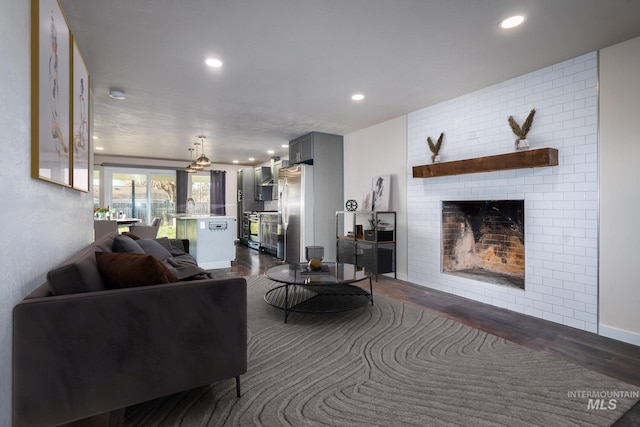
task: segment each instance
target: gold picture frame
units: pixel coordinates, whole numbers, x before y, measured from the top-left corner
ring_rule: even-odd
[[[32,152],[31,171],[32,177],[71,188],[72,150],[70,137],[72,124],[70,103],[71,97],[71,34],[58,0],[31,0],[32,38],[31,60],[32,114],[31,122],[32,138]]]
[[[73,131],[71,159],[72,159],[72,187],[77,190],[85,192],[89,192],[90,144],[90,131],[89,108],[90,104],[89,87],[90,77],[85,63],[76,41],[72,36],[73,43],[72,68],[72,91]]]

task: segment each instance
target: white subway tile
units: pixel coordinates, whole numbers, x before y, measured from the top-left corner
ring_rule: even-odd
[[[447,128],[446,161],[499,154],[513,150],[513,136],[509,132],[506,116],[512,115],[521,122],[533,107],[537,112],[531,132],[532,147],[556,147],[560,152],[559,166],[511,171],[473,174],[415,181],[408,172],[408,227],[415,231],[409,239],[408,277],[420,284],[473,299],[589,331],[597,331],[597,258],[598,180],[597,95],[597,53],[592,52],[481,90],[408,114],[408,165],[424,164],[429,161],[425,143],[426,136]],[[440,242],[441,200],[480,200],[485,199],[525,199],[526,282],[524,291],[458,278],[440,273]],[[480,138],[468,139],[470,132],[476,133]]]

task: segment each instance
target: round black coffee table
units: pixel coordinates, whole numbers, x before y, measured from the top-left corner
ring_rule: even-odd
[[[306,264],[285,264],[271,268],[265,272],[265,277],[282,284],[266,292],[264,298],[267,303],[285,311],[284,320],[286,324],[290,312],[309,313],[332,313],[346,311],[361,307],[370,302],[373,306],[373,296],[371,274],[363,269],[352,264],[331,262],[322,264],[322,268],[319,272],[310,271]],[[352,284],[369,279],[369,292]]]

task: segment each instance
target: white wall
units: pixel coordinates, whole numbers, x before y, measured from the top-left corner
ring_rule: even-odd
[[[636,38],[602,50],[600,54],[600,265],[600,334],[640,345],[640,264],[638,260],[638,247],[640,240],[640,226],[636,223],[640,210],[640,194],[637,187],[640,182],[640,137],[638,133],[640,114],[640,38]]]
[[[551,147],[559,150],[559,166],[423,179],[409,179],[407,195],[409,238],[409,280],[415,283],[588,331],[597,332],[598,277],[597,242],[598,191],[597,182],[597,55],[593,52],[409,114],[408,119],[408,175],[412,166],[431,162],[425,138],[445,133],[441,154],[443,161],[479,157],[514,151],[514,138],[506,119],[512,114],[521,124],[533,107],[537,110],[529,136],[533,148]],[[497,200],[502,199],[525,199],[525,290],[481,282],[445,274],[441,270],[441,202],[448,200]]]
[[[30,178],[31,151],[30,100],[30,1],[2,1],[0,5],[0,26],[3,34],[0,38],[0,55],[2,59],[2,76],[0,83],[0,165],[2,176],[0,180],[0,223],[2,227],[2,244],[0,248],[0,271],[2,275],[2,285],[0,289],[0,426],[11,426],[12,318],[12,309],[28,293],[44,281],[45,274],[51,268],[92,240],[92,215],[91,198],[88,193],[82,193]]]
[[[367,191],[371,191],[371,181],[374,176],[391,174],[391,193],[390,210],[397,210],[397,228],[396,232],[397,246],[397,278],[407,281],[407,227],[406,194],[407,183],[406,174],[407,165],[406,160],[406,153],[407,127],[406,116],[402,116],[344,136],[344,192],[345,202],[349,199],[356,199],[361,210],[363,194]]]

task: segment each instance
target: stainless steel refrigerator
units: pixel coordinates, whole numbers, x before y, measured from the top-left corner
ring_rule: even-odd
[[[314,184],[313,165],[299,164],[288,168],[280,169],[278,177],[278,187],[279,191],[278,204],[284,243],[284,253],[282,257],[286,262],[296,263],[305,261],[304,247],[314,245],[315,240],[314,219]]]
[[[283,253],[280,257],[290,263],[306,262],[305,253],[305,246],[322,246],[324,250],[324,261],[335,261],[336,257],[335,215],[342,197],[342,187],[335,185],[335,179],[326,179],[319,175],[312,165],[298,164],[291,167],[281,169],[279,173],[279,196],[278,200],[279,212],[283,237]],[[342,178],[340,174],[339,179],[341,184]]]

